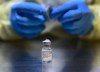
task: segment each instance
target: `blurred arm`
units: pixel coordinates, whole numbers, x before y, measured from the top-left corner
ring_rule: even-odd
[[[12,27],[9,19],[10,9],[12,5],[16,3],[17,2],[11,2],[13,1],[9,2],[6,2],[0,5],[0,39],[5,40],[9,40],[20,39],[20,38],[14,31]]]

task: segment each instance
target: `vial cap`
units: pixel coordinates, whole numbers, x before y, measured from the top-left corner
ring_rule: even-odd
[[[43,45],[51,45],[51,41],[48,39],[47,39],[43,41]]]

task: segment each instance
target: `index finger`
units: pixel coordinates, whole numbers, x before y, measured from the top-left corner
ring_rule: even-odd
[[[12,10],[16,10],[20,11],[25,12],[36,14],[44,14],[45,13],[45,9],[40,5],[35,3],[29,2],[22,2],[17,4],[16,3],[13,7],[12,5]]]
[[[51,14],[51,18],[57,18],[61,16],[70,10],[76,9],[77,8],[77,4],[75,2],[71,1],[69,2],[68,2],[60,6],[53,8]]]

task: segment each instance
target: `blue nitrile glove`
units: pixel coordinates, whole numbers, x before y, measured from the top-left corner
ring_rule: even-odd
[[[67,32],[73,35],[80,35],[78,36],[84,35],[89,33],[93,28],[92,24],[94,17],[91,12],[86,3],[84,0],[79,0],[77,1],[73,0],[71,1],[66,3],[60,6],[53,8],[51,14],[50,12],[50,17],[54,19],[57,19],[62,25]]]
[[[21,2],[23,3],[19,3],[12,6],[11,11],[10,20],[12,24],[13,28],[17,34],[19,34],[21,37],[26,38],[30,38],[28,39],[39,36],[42,31],[44,30],[45,26],[44,24],[46,20],[45,17],[45,11],[44,7],[43,7],[40,5],[35,3],[27,2]]]

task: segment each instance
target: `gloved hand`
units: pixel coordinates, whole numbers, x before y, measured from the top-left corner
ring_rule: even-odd
[[[93,28],[92,24],[94,17],[86,4],[84,0],[77,0],[79,1],[74,0],[69,2],[68,2],[60,6],[53,8],[51,14],[50,12],[50,17],[54,19],[57,19],[62,25],[65,30],[66,31],[71,34],[74,35],[80,35],[78,36],[84,35],[89,33]]]
[[[44,30],[45,26],[44,24],[46,20],[45,17],[45,10],[42,6],[35,3],[27,2],[21,2],[23,3],[19,3],[12,6],[11,10],[10,19],[12,26],[16,33],[20,35],[21,37],[26,38],[31,38],[39,36],[42,31]]]

